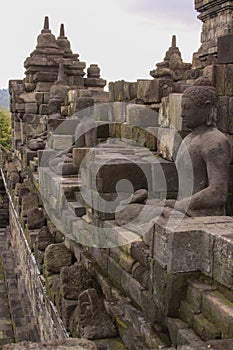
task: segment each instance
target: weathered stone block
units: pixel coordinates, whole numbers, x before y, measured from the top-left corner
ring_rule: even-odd
[[[148,248],[143,241],[139,241],[137,242],[132,242],[131,247],[131,254],[132,256],[135,260],[140,262],[144,267],[148,267],[148,264],[149,252]]]
[[[233,96],[233,82],[232,78],[233,74],[233,64],[227,64],[225,70],[225,94],[231,96]]]
[[[30,102],[26,103],[25,104],[25,113],[30,114],[37,114],[38,110],[38,104],[36,102],[28,103]]]
[[[153,103],[160,102],[160,97],[161,99],[160,92],[160,87],[158,78],[153,80],[137,80],[137,98],[143,101],[145,102],[143,103]]]
[[[56,150],[62,150],[71,148],[72,144],[73,146],[74,136],[72,135],[61,135],[53,134],[52,139],[52,148]]]
[[[158,125],[158,113],[154,111],[150,108],[142,105],[128,104],[126,108],[126,121],[129,125],[133,126],[146,127],[157,127]]]
[[[228,119],[231,117],[229,113],[229,96],[221,96],[219,97],[218,110],[218,114],[217,125],[218,129],[222,131],[223,132],[228,133],[229,129],[230,120]],[[233,120],[233,117],[232,118]]]
[[[177,94],[179,93],[175,94],[170,94],[169,97],[169,113],[170,127],[174,128],[177,131],[188,131],[188,129],[184,126],[183,119],[181,115],[182,111],[181,104],[182,98],[182,94]]]
[[[78,300],[68,300],[64,298],[62,298],[61,307],[61,312],[62,320],[67,330],[68,329],[69,331],[69,322],[72,315],[74,311],[78,304]]]
[[[203,316],[207,318],[211,322],[215,325],[221,330],[222,338],[233,338],[233,304],[223,297],[220,293],[216,291],[217,292],[206,292],[203,296],[202,306],[202,310]]]
[[[216,88],[218,92],[218,95],[221,96],[225,95],[225,72],[226,66],[224,65],[216,65]]]
[[[38,249],[42,251],[46,251],[45,250],[49,245],[54,243],[54,238],[49,231],[47,227],[48,226],[46,226],[39,230],[36,241],[37,250]]]
[[[114,122],[121,123],[125,122],[126,118],[126,108],[127,104],[124,102],[112,102],[109,108],[108,115],[108,120]]]
[[[116,184],[121,180],[128,180],[132,185],[135,191],[142,188],[148,188],[151,183],[151,173],[150,164],[145,162],[130,162],[126,159],[121,159],[116,162],[110,160],[105,164],[100,167],[98,172],[96,173],[95,164],[93,164],[91,170],[94,174],[92,177],[96,184],[97,191],[104,193],[112,193],[116,192]],[[122,192],[130,192],[128,185],[127,188],[122,188]],[[96,175],[96,178],[93,176]]]
[[[229,34],[218,38],[218,57],[217,62],[220,64],[226,64],[233,63],[233,34]]]
[[[27,215],[28,211],[29,210],[33,208],[37,208],[39,203],[38,198],[38,196],[34,193],[29,192],[29,193],[24,194],[22,197],[22,207],[21,211],[22,215],[23,216]]]
[[[108,103],[102,103],[98,104],[95,104],[94,107],[94,119],[97,121],[107,121],[111,120],[112,114],[111,105]]]
[[[111,338],[117,336],[117,331],[113,323],[104,308],[103,303],[101,299],[98,295],[95,289],[88,289],[79,295],[79,303],[77,307],[74,312],[70,322],[70,329],[73,336],[78,336],[82,338],[94,339]]]
[[[32,208],[34,209],[29,209],[27,212],[27,226],[29,230],[39,229],[43,227],[46,223],[46,219],[43,213],[43,211],[37,208]]]
[[[231,235],[226,235],[225,237],[223,236],[216,236],[213,251],[213,259],[214,263],[213,272],[214,279],[218,282],[229,288],[232,288],[233,282],[233,262],[231,258],[233,255],[233,243]]]
[[[88,272],[83,264],[75,264],[71,266],[66,266],[61,268],[60,278],[61,280],[61,291],[62,295],[65,299],[74,300],[78,300],[80,294],[86,289],[91,288],[92,284],[90,273]]]
[[[159,154],[164,158],[168,160],[172,160],[175,159],[181,143],[183,138],[188,134],[185,132],[178,132],[175,130],[167,128],[159,128],[158,133],[158,140],[157,149]]]
[[[201,258],[201,249],[200,251],[202,240],[202,235],[200,231],[196,230],[188,230],[185,232],[179,232],[177,229],[176,232],[171,234],[169,238],[168,245],[168,253],[169,257],[168,264],[168,271],[174,273],[181,272],[185,272],[196,271],[199,269]]]
[[[49,111],[48,104],[41,104],[39,108],[39,114],[44,115],[48,115],[49,113]]]
[[[61,244],[53,244],[47,247],[45,251],[45,255],[44,259],[45,265],[45,270],[49,273],[60,273],[62,267],[69,266],[72,264],[72,256],[71,252],[67,249],[63,243],[59,243]]]
[[[38,82],[36,85],[36,92],[45,92],[45,93],[50,91],[51,86],[52,88],[53,83],[47,82]]]
[[[90,148],[83,147],[81,148],[73,148],[73,163],[75,167],[80,167],[81,164],[86,155],[90,152]]]
[[[201,315],[194,315],[193,320],[193,328],[197,335],[198,334],[204,342],[205,341],[206,341],[214,339],[220,339],[221,335],[221,330],[217,328],[210,322],[200,314]]]
[[[123,81],[111,82],[109,84],[109,100],[110,102],[119,101],[128,101],[134,99],[137,95],[137,83],[134,83],[126,82],[122,80]]]

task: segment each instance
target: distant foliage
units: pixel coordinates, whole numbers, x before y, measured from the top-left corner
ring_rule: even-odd
[[[9,110],[9,106],[10,98],[9,93],[7,89],[0,89],[0,107],[5,109],[8,110]]]
[[[2,109],[0,109],[0,144],[1,144],[6,148],[10,149],[11,145],[11,115],[9,111]]]

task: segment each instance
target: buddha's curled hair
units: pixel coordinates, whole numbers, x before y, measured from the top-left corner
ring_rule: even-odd
[[[206,107],[206,103],[209,101],[211,105],[211,110],[210,114],[209,119],[207,122],[207,125],[216,125],[217,117],[218,95],[216,88],[212,85],[209,79],[205,77],[200,77],[195,81],[194,85],[188,88],[184,91],[183,96],[189,98],[193,101],[196,106],[205,108]]]
[[[217,91],[211,83],[209,79],[205,77],[199,77],[195,82],[193,86],[186,89],[183,94],[183,97],[187,97],[193,100],[193,102],[197,105],[201,107],[205,107],[206,101],[210,101],[213,106],[217,106],[218,100],[218,96]]]

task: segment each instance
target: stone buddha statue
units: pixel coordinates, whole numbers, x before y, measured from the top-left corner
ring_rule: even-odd
[[[177,156],[176,163],[179,174],[181,174],[179,197],[177,201],[169,200],[165,202],[167,206],[173,207],[177,210],[185,212],[192,216],[209,215],[224,215],[224,206],[227,200],[230,165],[230,145],[225,135],[216,128],[218,93],[207,78],[202,77],[196,80],[195,84],[184,91],[182,98],[182,116],[185,126],[192,131],[182,142]],[[192,169],[186,168],[187,164],[187,153],[190,158]],[[189,173],[191,169],[193,175],[191,185]],[[187,190],[191,192],[189,196],[187,196]],[[191,191],[189,187],[192,186]]]
[[[187,128],[191,129],[191,133],[184,138],[179,149],[176,160],[176,165],[179,177],[179,194],[177,200],[167,200],[163,201],[163,209],[161,212],[161,201],[145,201],[145,190],[140,190],[135,193],[131,202],[122,212],[117,215],[119,222],[128,222],[136,217],[143,206],[151,205],[158,206],[158,212],[154,215],[162,215],[168,218],[172,212],[174,214],[173,208],[178,212],[184,213],[188,216],[198,216],[225,215],[224,207],[227,200],[229,179],[231,152],[229,142],[225,135],[216,128],[218,93],[207,78],[203,77],[196,80],[195,84],[184,91],[182,98],[182,117]]]

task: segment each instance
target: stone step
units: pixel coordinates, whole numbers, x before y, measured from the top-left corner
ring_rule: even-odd
[[[213,291],[211,292],[204,292],[202,299],[202,312],[204,317],[215,325],[220,329],[221,333],[221,338],[225,339],[229,338],[233,338],[233,304],[220,293],[217,291]]]
[[[203,341],[207,341],[217,339],[233,338],[233,303],[229,301],[226,297],[217,290],[217,286],[210,280],[201,278],[197,280],[189,281],[186,298],[187,299],[181,302],[180,313],[181,319],[189,325]]]

